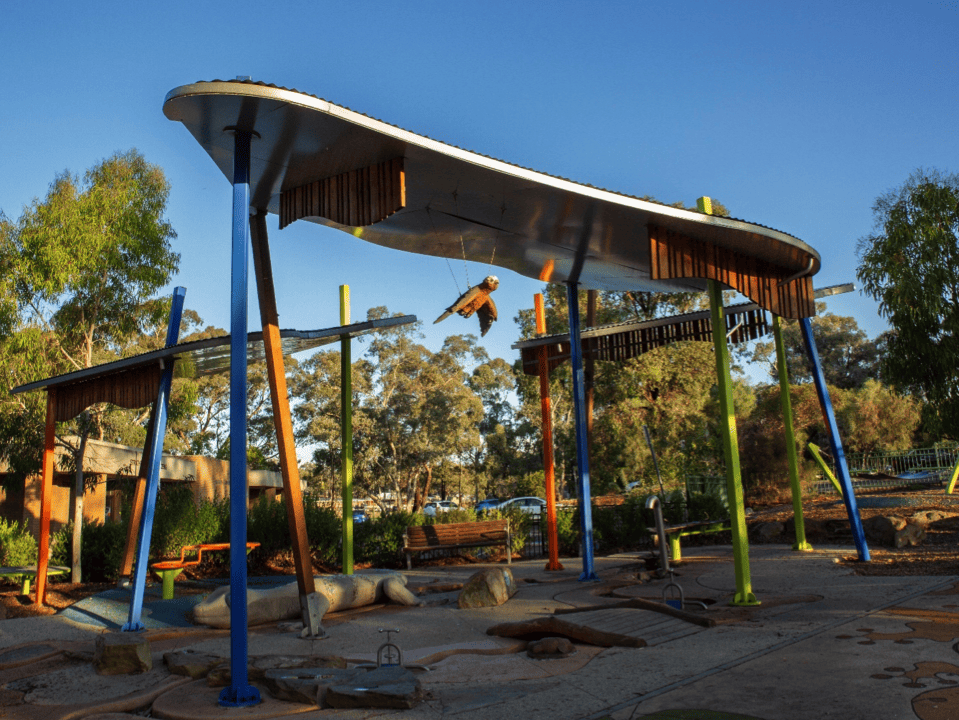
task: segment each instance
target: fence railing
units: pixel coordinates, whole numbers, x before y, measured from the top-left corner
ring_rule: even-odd
[[[946,481],[959,459],[959,447],[933,447],[890,452],[846,453],[846,460],[854,489],[889,489],[923,485],[938,485]],[[820,494],[836,494],[836,490],[830,482],[822,478],[812,489]],[[834,458],[823,453],[825,461],[835,471]]]

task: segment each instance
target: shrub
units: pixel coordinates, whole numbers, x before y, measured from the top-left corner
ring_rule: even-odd
[[[182,546],[210,542],[226,542],[229,538],[229,500],[211,501],[203,500],[197,503],[190,488],[185,485],[177,484],[162,487],[157,499],[151,538],[151,557],[166,557],[179,556]]]
[[[19,566],[36,564],[38,553],[36,541],[28,531],[25,523],[21,525],[17,522],[8,523],[5,519],[0,518],[0,565],[7,566]]]
[[[622,505],[592,507],[594,534],[594,548],[599,548],[606,552],[617,550],[634,549],[647,544],[649,536],[645,514],[645,498],[639,495],[630,495]]]
[[[342,535],[342,519],[332,508],[320,506],[314,497],[308,496],[305,509],[305,522],[310,543],[314,556],[319,562],[335,564],[341,560]],[[357,556],[357,540],[356,535],[357,529],[368,523],[354,524],[354,561],[361,561]],[[284,518],[284,524],[288,523]]]
[[[119,523],[104,524],[84,521],[81,536],[81,579],[85,582],[112,582],[118,578],[126,540],[126,525]],[[69,567],[72,563],[72,555],[73,523],[71,522],[54,534],[51,542],[52,548],[51,563]]]
[[[260,543],[261,549],[265,552],[270,553],[291,548],[291,540],[285,504],[283,500],[274,500],[261,497],[248,512],[247,527],[248,541]]]
[[[557,511],[556,515],[558,547],[559,555],[576,557],[579,555],[580,547],[580,534],[578,522],[578,512],[574,510],[572,511]],[[548,532],[548,529],[544,528],[544,532]]]
[[[420,514],[413,514],[399,511],[354,526],[354,557],[357,562],[368,562],[377,567],[400,567],[405,560],[402,551],[405,531],[408,526],[424,524],[424,517]]]
[[[729,510],[726,501],[722,497],[715,493],[692,493],[689,498],[688,505],[689,521],[723,520],[729,517]]]

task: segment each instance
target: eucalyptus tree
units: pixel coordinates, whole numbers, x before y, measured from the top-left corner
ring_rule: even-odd
[[[926,421],[935,435],[959,438],[959,175],[918,169],[900,186],[879,196],[873,206],[875,225],[872,233],[860,238],[857,249],[860,264],[857,274],[865,292],[879,302],[880,314],[888,319],[894,330],[888,334],[882,361],[883,377],[898,388],[916,395],[925,403]]]
[[[65,172],[54,178],[44,199],[35,199],[14,222],[4,216],[0,264],[8,275],[4,282],[13,289],[13,302],[7,299],[0,309],[8,345],[2,353],[5,363],[13,366],[6,378],[27,381],[56,373],[85,368],[116,357],[114,347],[140,330],[142,304],[167,283],[178,268],[179,256],[170,245],[177,236],[165,215],[170,188],[160,168],[147,162],[136,150],[116,154],[94,165],[82,177]],[[78,482],[74,490],[74,581],[79,581],[79,532],[83,493],[83,450],[87,434],[104,437],[104,409],[94,406],[79,420],[64,427],[81,438],[76,444],[67,441],[63,432],[58,437],[71,456]],[[20,407],[8,407],[4,410],[37,421],[36,400],[28,400]]]

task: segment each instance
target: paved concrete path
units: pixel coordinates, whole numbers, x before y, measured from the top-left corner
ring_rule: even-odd
[[[411,711],[330,711],[268,699],[260,709],[245,711],[242,717],[371,717],[400,714],[405,718],[509,719],[608,718],[614,720],[693,717],[678,711],[698,710],[726,714],[700,715],[701,720],[749,717],[765,720],[806,720],[830,717],[939,720],[959,717],[959,577],[860,577],[834,560],[854,554],[850,548],[819,548],[813,553],[796,553],[784,546],[761,545],[751,548],[753,590],[763,605],[753,608],[729,608],[735,586],[730,547],[691,548],[677,575],[686,597],[708,603],[699,615],[717,622],[708,628],[639,609],[599,609],[633,597],[659,599],[666,581],[637,582],[643,559],[630,553],[595,560],[601,583],[579,583],[579,560],[565,559],[566,571],[545,573],[545,561],[521,561],[511,565],[521,590],[499,608],[458,610],[454,592],[423,595],[430,605],[419,608],[387,606],[327,617],[328,639],[303,640],[283,625],[254,628],[249,637],[249,655],[334,654],[359,662],[372,660],[383,638],[379,628],[397,628],[406,663],[424,662],[434,669],[419,676],[427,697]],[[183,720],[241,716],[215,705],[216,690],[200,682],[178,686],[162,665],[162,652],[182,647],[229,656],[229,634],[171,627],[150,630],[156,668],[145,676],[99,678],[81,657],[103,625],[78,622],[62,615],[0,622],[0,709],[7,718],[123,718],[105,714],[124,694],[158,692]],[[556,609],[595,608],[559,617],[597,629],[613,630],[648,641],[643,648],[577,646],[577,653],[563,660],[532,660],[521,651],[523,641],[486,635],[492,625],[551,616]],[[462,582],[483,565],[418,568],[408,573],[410,587]],[[69,646],[73,664],[50,656]]]

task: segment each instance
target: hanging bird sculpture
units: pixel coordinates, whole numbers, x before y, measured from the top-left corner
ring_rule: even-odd
[[[470,288],[459,297],[433,324],[439,323],[454,313],[458,313],[465,318],[470,318],[476,311],[480,322],[481,336],[485,336],[492,324],[497,318],[497,308],[489,294],[498,288],[499,282],[498,278],[494,276],[488,276],[478,285]]]

